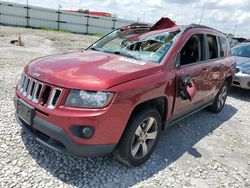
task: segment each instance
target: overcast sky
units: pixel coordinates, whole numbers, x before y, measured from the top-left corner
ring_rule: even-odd
[[[250,38],[250,0],[29,0],[29,4],[39,6],[53,8],[57,8],[59,3],[63,8],[61,9],[88,9],[92,11],[101,11],[108,12],[121,18],[136,20],[139,18],[142,21],[153,23],[161,17],[168,17],[174,20],[178,24],[199,23],[203,8],[205,7],[204,15],[201,23],[220,30],[227,33],[233,33],[237,22],[237,27],[235,35]],[[26,0],[10,0],[11,2],[22,3],[26,3]]]

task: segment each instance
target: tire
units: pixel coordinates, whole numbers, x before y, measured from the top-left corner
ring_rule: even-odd
[[[228,82],[224,82],[220,90],[216,96],[214,101],[213,105],[208,108],[211,112],[215,113],[219,113],[223,108],[227,97],[229,87]]]
[[[152,108],[153,109],[148,109],[139,111],[132,116],[129,121],[120,141],[117,147],[114,151],[114,155],[117,160],[126,165],[132,167],[138,166],[147,161],[153,152],[156,145],[160,137],[161,132],[162,120],[161,116],[157,110]]]

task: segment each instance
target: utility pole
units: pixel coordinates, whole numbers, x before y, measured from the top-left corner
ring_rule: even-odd
[[[238,26],[238,20],[237,18],[236,22],[233,33],[230,43],[230,46],[232,46],[233,39],[235,36],[236,30]]]
[[[137,21],[138,24],[140,22],[140,18],[138,16]]]
[[[200,19],[199,24],[201,24],[203,17],[205,9],[205,4],[203,7],[202,13]]]
[[[144,10],[143,15],[143,20],[141,21],[145,22],[145,14],[146,14]]]
[[[58,11],[60,11],[62,7],[61,4],[58,4]]]
[[[238,18],[237,20],[234,28],[233,37],[235,36],[236,30],[238,26]]]

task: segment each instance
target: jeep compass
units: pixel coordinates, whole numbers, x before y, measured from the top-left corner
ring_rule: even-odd
[[[117,160],[129,166],[137,166],[145,162],[153,152],[163,130],[167,127],[195,112],[204,108],[208,108],[213,112],[220,112],[225,104],[227,93],[234,79],[235,69],[235,60],[231,57],[229,44],[223,33],[208,27],[194,24],[186,26],[177,26],[167,18],[163,18],[153,26],[138,24],[134,24],[117,29],[103,37],[85,50],[76,52],[59,54],[36,59],[27,64],[16,87],[15,102],[17,121],[39,142],[55,150],[69,153],[80,156],[100,155],[112,152]]]

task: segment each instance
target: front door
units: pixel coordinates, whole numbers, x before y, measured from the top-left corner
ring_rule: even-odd
[[[173,113],[173,118],[177,118],[205,104],[210,100],[210,96],[209,92],[211,87],[210,86],[210,77],[211,67],[209,62],[206,62],[205,44],[204,35],[202,34],[195,34],[190,37],[180,52],[179,57],[179,66],[176,70],[176,80],[177,86],[176,91],[177,95],[176,96],[175,105]],[[187,99],[183,100],[180,95],[179,83],[182,77],[187,75],[190,77],[191,83],[195,88],[196,92],[192,100]]]

